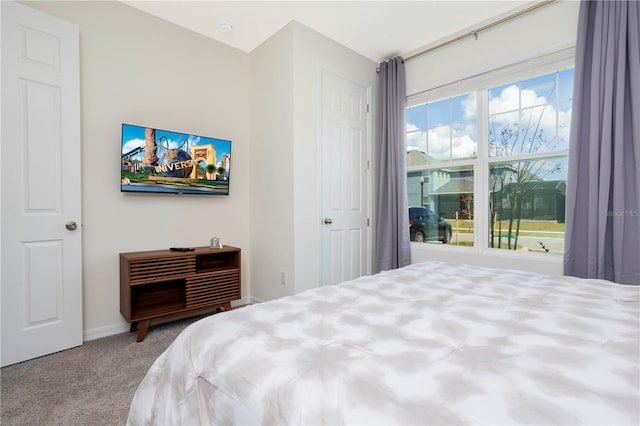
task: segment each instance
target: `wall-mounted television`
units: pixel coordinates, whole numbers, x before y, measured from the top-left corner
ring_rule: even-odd
[[[122,123],[121,142],[121,192],[141,192],[187,194],[228,195],[231,157],[231,141],[227,140]]]

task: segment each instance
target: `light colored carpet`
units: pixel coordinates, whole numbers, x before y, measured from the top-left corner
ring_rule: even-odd
[[[87,342],[82,346],[10,366],[1,369],[0,422],[3,426],[16,425],[125,425],[130,403],[138,385],[153,362],[169,345],[184,328],[202,316],[151,326],[145,340],[140,343],[136,342],[137,333],[125,333]]]

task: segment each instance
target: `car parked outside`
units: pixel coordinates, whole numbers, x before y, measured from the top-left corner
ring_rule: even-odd
[[[446,221],[441,217],[437,216],[432,210],[422,207],[409,207],[410,240],[416,242],[439,241],[445,244],[451,241],[452,231],[451,224]]]

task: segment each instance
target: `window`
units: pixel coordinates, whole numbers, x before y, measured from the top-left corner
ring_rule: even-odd
[[[460,84],[410,98],[407,110],[407,187],[410,207],[425,207],[432,211],[444,222],[451,226],[452,234],[449,244],[487,249],[525,250],[547,253],[563,253],[564,247],[566,181],[573,84],[572,61],[564,60],[564,64],[553,63],[526,70],[502,75],[499,84],[487,84],[478,78],[478,89],[455,93]],[[436,240],[426,238],[425,242],[441,244],[444,239]],[[474,86],[467,81],[465,87]]]

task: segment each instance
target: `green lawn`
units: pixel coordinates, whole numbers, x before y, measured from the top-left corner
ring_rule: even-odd
[[[521,220],[520,225],[520,231],[529,235],[543,234],[551,232],[556,233],[558,232],[563,233],[565,232],[565,224],[554,221],[536,220]],[[467,220],[458,220],[458,232],[463,233],[473,233],[473,221]],[[507,233],[509,225],[509,220],[503,220],[501,226],[501,230],[503,234]],[[445,218],[452,226],[454,234],[456,229],[456,220],[454,219]],[[512,234],[515,234],[517,223],[515,220],[513,223]],[[500,224],[496,222],[495,227],[496,232],[498,231]]]
[[[463,241],[459,242],[450,242],[449,245],[455,245],[460,246],[473,247],[474,242],[468,241]],[[507,243],[505,242],[504,241],[500,248],[503,249],[507,249]],[[519,244],[518,243],[517,248],[518,250],[523,249],[527,248],[523,246]],[[498,249],[497,245],[495,248]]]

